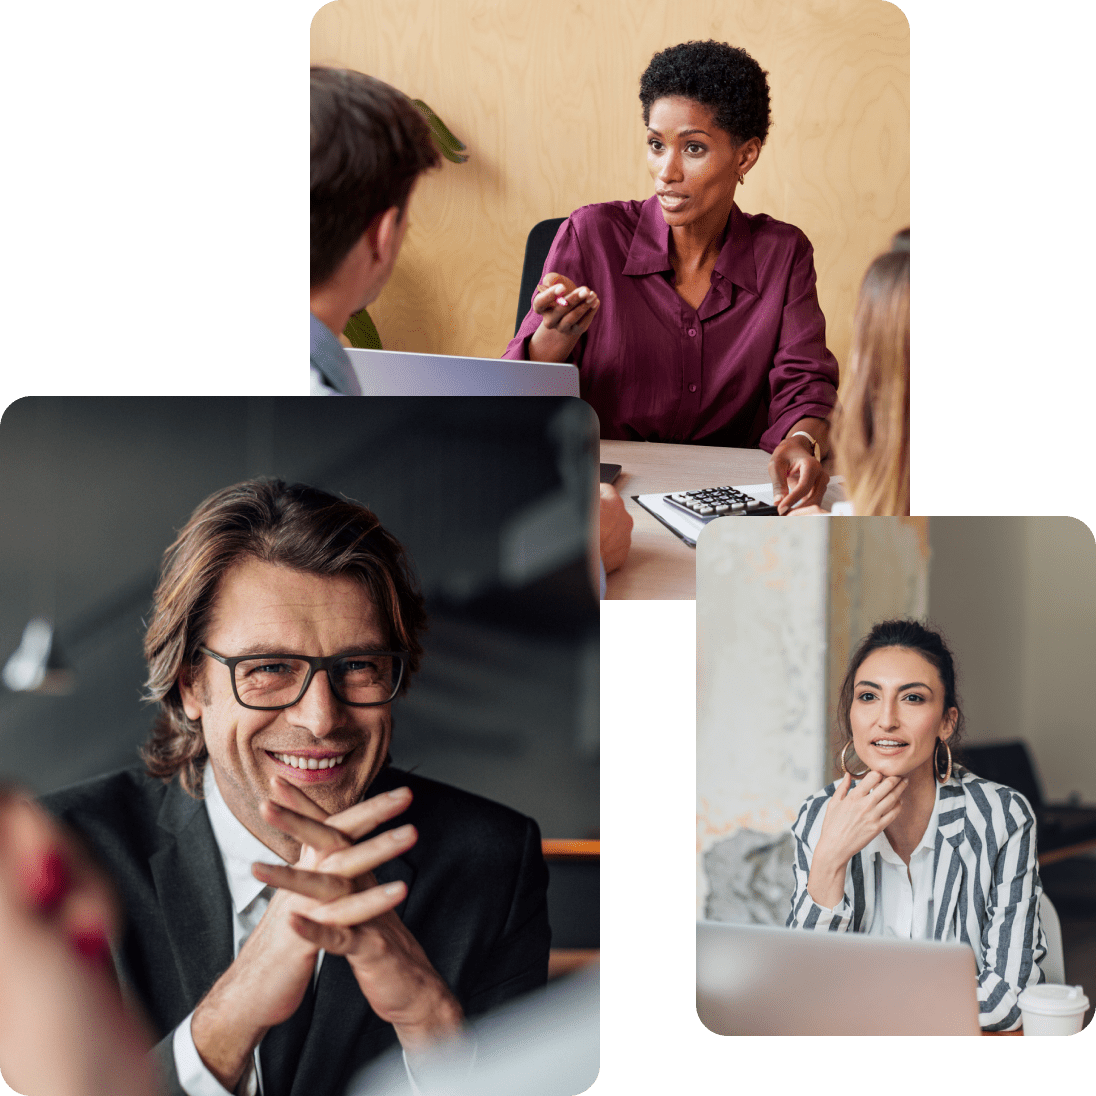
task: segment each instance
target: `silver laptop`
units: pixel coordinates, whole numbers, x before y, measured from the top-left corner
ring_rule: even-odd
[[[498,359],[489,359],[367,349],[348,349],[347,353],[364,395],[385,396],[493,396],[579,396],[579,373],[575,365]]]
[[[720,1035],[979,1035],[974,952],[966,945],[750,925],[737,925],[703,921],[697,923],[697,1013],[707,1028]]]

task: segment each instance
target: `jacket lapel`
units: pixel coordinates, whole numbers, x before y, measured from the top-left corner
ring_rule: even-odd
[[[963,839],[966,822],[965,798],[960,782],[954,777],[940,790],[942,799],[934,848],[933,879],[934,939],[943,940],[948,927],[954,922],[959,895],[966,890],[965,866],[959,851]],[[959,925],[959,936],[963,939],[963,926]]]
[[[174,781],[168,788],[157,821],[163,839],[161,848],[149,858],[149,863],[166,929],[184,995],[192,1008],[230,964],[233,958],[232,905],[220,858],[204,804],[191,797]]]

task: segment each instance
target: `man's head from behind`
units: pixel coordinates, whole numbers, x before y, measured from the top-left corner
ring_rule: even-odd
[[[401,693],[422,659],[419,635],[425,624],[423,604],[401,546],[366,507],[311,487],[257,479],[220,490],[200,504],[166,553],[145,640],[148,697],[160,703],[160,714],[143,754],[150,773],[168,780],[176,775],[190,792],[198,791],[203,763],[209,758],[221,791],[233,812],[256,833],[258,801],[266,797],[270,777],[277,774],[301,786],[330,813],[355,803],[386,760],[391,728],[388,682]],[[325,667],[313,666],[289,656],[327,660]]]
[[[311,289],[331,283],[356,247],[376,254],[378,240],[362,239],[370,229],[374,234],[385,215],[401,223],[395,245],[397,252],[412,188],[419,174],[441,162],[422,114],[405,95],[373,77],[347,70],[311,67]],[[379,256],[394,263],[396,254]],[[364,307],[368,299],[355,307]]]

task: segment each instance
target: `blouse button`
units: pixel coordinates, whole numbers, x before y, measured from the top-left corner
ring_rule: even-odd
[[[697,333],[696,328],[689,328],[687,333],[691,337],[695,337]]]
[[[698,387],[694,384],[690,384],[689,387],[689,391],[695,393]]]

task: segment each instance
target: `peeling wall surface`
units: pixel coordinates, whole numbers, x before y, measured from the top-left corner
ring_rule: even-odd
[[[705,529],[697,545],[697,917],[759,923],[783,923],[786,904],[782,886],[791,894],[789,829],[804,799],[832,780],[834,749],[832,706],[851,651],[876,622],[896,616],[924,619],[928,606],[929,538],[925,519],[866,518],[825,520],[731,519],[716,521]]]
[[[717,520],[704,530],[697,544],[697,916],[702,917],[709,888],[702,857],[709,848],[743,828],[777,836],[789,828],[804,797],[821,787],[825,685],[827,521],[749,518]]]

